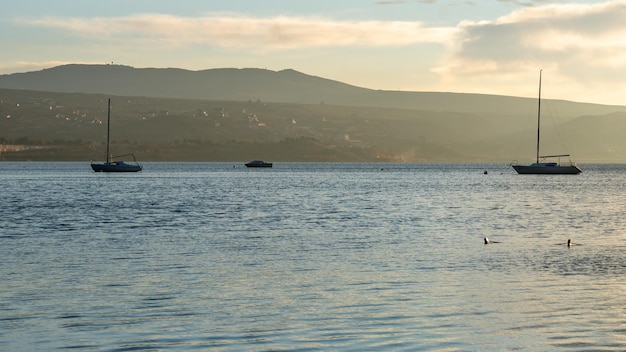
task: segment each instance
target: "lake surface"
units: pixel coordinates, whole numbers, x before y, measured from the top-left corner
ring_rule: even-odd
[[[491,164],[352,164],[276,163],[273,169],[246,169],[241,163],[146,163],[141,174],[105,174],[92,172],[88,163],[0,163],[0,351],[78,350],[83,351],[188,350],[247,351],[366,350],[429,351],[626,351],[626,165],[581,165],[583,174],[575,176],[516,175],[510,166]],[[501,243],[483,244],[483,236]],[[564,243],[570,238],[578,245],[568,248]]]

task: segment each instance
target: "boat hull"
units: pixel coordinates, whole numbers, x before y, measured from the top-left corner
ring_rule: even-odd
[[[256,160],[245,164],[246,167],[251,168],[271,168],[273,167],[273,163],[270,163],[258,160]]]
[[[565,174],[569,175],[572,174],[580,174],[582,171],[575,165],[559,166],[561,165],[547,165],[541,164],[537,165],[533,164],[534,165],[512,165],[518,174],[550,174],[554,175]]]
[[[92,163],[91,166],[94,172],[137,172],[142,170],[142,166],[134,164],[129,164],[122,162],[112,162],[108,163]]]

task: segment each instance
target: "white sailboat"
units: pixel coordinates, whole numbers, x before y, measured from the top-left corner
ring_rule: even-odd
[[[536,157],[535,163],[528,165],[511,164],[518,174],[578,174],[582,172],[580,168],[570,161],[568,165],[561,165],[560,160],[561,157],[569,157],[569,154],[553,155],[540,156],[540,136],[541,114],[541,78],[542,70],[540,70],[539,87],[539,95],[538,99],[539,103],[538,111]],[[553,159],[556,158],[557,162],[547,162],[546,159]]]
[[[112,157],[110,153],[110,120],[111,100],[109,97],[108,102],[107,127],[107,140],[106,161],[102,163],[91,163],[92,170],[96,172],[137,172],[142,170],[142,166],[136,160],[134,154],[129,154]],[[132,156],[135,163],[131,164],[122,161],[115,161],[112,159],[117,158],[123,157],[126,156]]]

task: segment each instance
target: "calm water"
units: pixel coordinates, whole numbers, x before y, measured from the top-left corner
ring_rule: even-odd
[[[0,163],[0,351],[84,350],[89,351],[170,350],[298,350],[567,351],[617,351],[626,350],[626,165],[582,165],[584,173],[577,176],[519,176],[507,165],[391,164],[276,164],[273,169],[249,170],[236,163],[147,163],[139,174],[99,174],[91,172],[88,163],[4,163]],[[570,238],[579,245],[569,248],[561,244]],[[483,245],[483,236],[500,243]]]

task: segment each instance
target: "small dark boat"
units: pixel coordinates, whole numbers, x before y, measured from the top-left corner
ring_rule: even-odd
[[[257,168],[270,168],[274,165],[272,163],[268,163],[260,160],[255,160],[245,164],[246,167],[252,168],[256,167]]]
[[[91,166],[94,172],[137,172],[142,170],[142,166],[138,164],[130,164],[123,161],[111,161],[103,163],[92,163]]]
[[[106,161],[102,163],[91,163],[92,171],[99,172],[137,172],[142,170],[142,166],[136,160],[134,154],[129,154],[112,157],[109,151],[110,147],[110,121],[111,99],[108,99],[107,127],[107,140]],[[120,158],[127,156],[132,156],[135,164],[130,164],[123,161],[113,161],[114,158]]]

